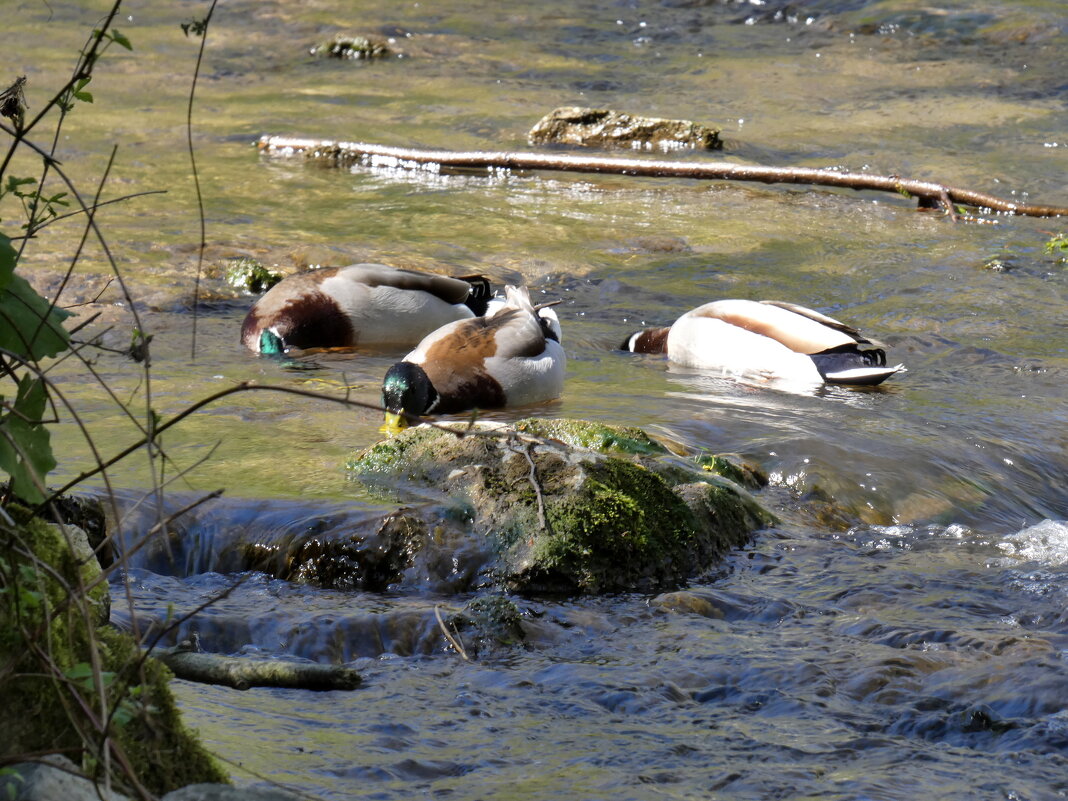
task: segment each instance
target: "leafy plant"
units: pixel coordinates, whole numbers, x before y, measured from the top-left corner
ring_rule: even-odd
[[[144,800],[189,781],[225,780],[225,776],[181,726],[166,686],[167,671],[146,659],[133,640],[105,626],[108,585],[91,555],[75,557],[74,540],[63,529],[45,523],[46,519],[62,520],[47,481],[57,463],[50,430],[62,415],[80,425],[93,453],[98,453],[90,434],[49,376],[53,365],[65,359],[81,360],[90,376],[96,376],[86,350],[97,342],[75,342],[59,296],[78,262],[86,240],[95,236],[109,260],[112,253],[94,219],[100,196],[80,192],[53,154],[68,116],[95,99],[89,88],[101,57],[111,46],[133,49],[128,37],[111,27],[122,1],[117,0],[79,53],[70,76],[31,117],[26,100],[27,79],[19,76],[0,96],[0,207],[4,215],[0,237],[0,471],[8,480],[0,495],[0,691],[4,736],[0,738],[0,759],[18,761],[19,754],[65,753],[81,760],[81,769],[103,782],[105,796],[112,780]],[[54,297],[44,297],[35,290],[20,269],[26,253],[38,243],[43,230],[58,219],[78,216],[84,221],[83,235]],[[150,342],[134,308],[130,308],[133,332],[128,356],[140,362],[141,384],[149,398]],[[154,458],[162,454],[155,440],[158,417],[146,402],[142,444]],[[101,379],[101,387],[136,424],[137,418]],[[97,455],[97,468],[82,475],[99,475],[111,462]],[[37,160],[37,174],[26,176],[26,157]],[[114,276],[129,301],[121,274],[112,259]],[[149,476],[158,485],[160,472],[153,468]],[[110,162],[99,187],[107,181]]]
[[[1052,236],[1044,245],[1044,252],[1048,255],[1057,257],[1056,262],[1062,264],[1068,264],[1068,234],[1061,233]]]

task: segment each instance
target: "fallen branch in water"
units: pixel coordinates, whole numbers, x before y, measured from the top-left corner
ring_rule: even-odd
[[[1068,216],[1068,207],[1027,204],[1010,201],[988,194],[927,181],[817,168],[782,168],[721,162],[679,162],[633,158],[591,157],[551,153],[429,150],[394,147],[363,143],[305,139],[264,135],[258,141],[259,151],[278,156],[303,155],[306,159],[327,161],[342,165],[365,163],[373,167],[413,168],[419,165],[472,169],[545,170],[630,175],[648,177],[669,177],[815,185],[888,192],[918,198],[919,208],[941,208],[952,215],[956,204],[1008,214],[1041,217]]]
[[[277,660],[232,657],[193,651],[179,646],[175,648],[156,648],[151,654],[163,663],[179,678],[202,683],[222,685],[244,690],[257,686],[317,690],[353,690],[361,684],[361,676],[353,669],[340,666]]]

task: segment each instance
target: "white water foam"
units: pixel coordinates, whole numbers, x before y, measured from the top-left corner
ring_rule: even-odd
[[[1040,562],[1047,565],[1055,566],[1068,564],[1068,523],[1055,521],[1047,519],[1037,524],[1005,537],[998,547],[1009,556]]]

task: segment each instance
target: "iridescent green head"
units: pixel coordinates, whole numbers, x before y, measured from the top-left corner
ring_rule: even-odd
[[[261,331],[259,341],[259,351],[262,355],[273,356],[285,355],[286,349],[283,340],[271,330],[265,328]]]

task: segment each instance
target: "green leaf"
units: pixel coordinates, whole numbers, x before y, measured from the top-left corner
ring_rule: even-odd
[[[132,52],[132,45],[129,39],[124,34],[120,33],[117,29],[113,29],[110,34],[113,41],[119,45]]]
[[[34,177],[18,178],[14,176],[8,176],[6,191],[12,192],[25,185],[34,185],[38,182]]]
[[[4,235],[0,233],[0,290],[4,289],[9,283],[14,273],[15,266],[17,261],[17,252],[11,244],[9,239]]]
[[[80,682],[93,675],[93,671],[90,665],[86,662],[80,662],[65,671],[65,676],[69,679],[76,682]]]
[[[62,325],[62,321],[72,315],[68,311],[52,306],[42,297],[21,277],[12,273],[0,294],[0,347],[26,358],[36,360],[57,355],[69,347],[69,335]],[[0,248],[0,273],[3,267],[3,254]]]
[[[91,76],[80,78],[77,82],[71,89],[71,93],[74,98],[83,102],[93,103],[93,95],[89,92],[83,90],[92,80]]]
[[[45,477],[57,465],[50,444],[50,433],[41,420],[47,404],[47,394],[43,381],[32,374],[26,374],[19,382],[18,394],[12,411],[0,417],[0,468],[11,477],[13,491],[17,496],[30,503],[38,503],[45,498],[39,487],[44,485]]]

